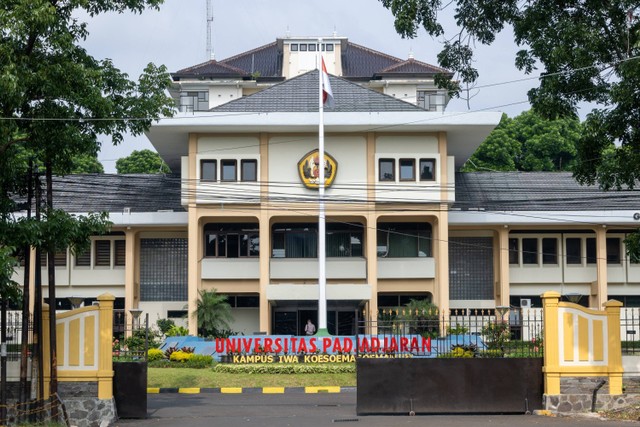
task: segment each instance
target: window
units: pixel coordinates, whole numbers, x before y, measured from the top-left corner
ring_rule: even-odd
[[[582,238],[566,238],[566,263],[569,265],[582,265]]]
[[[587,260],[587,264],[596,264],[597,262],[597,250],[596,239],[594,238],[587,238],[586,242]]]
[[[328,44],[324,45],[326,46],[326,51],[334,51],[334,45],[332,44]]]
[[[379,181],[395,181],[395,163],[394,159],[379,159]]]
[[[309,44],[308,46],[308,50],[312,52],[315,52],[317,47],[317,45],[315,44]]]
[[[205,257],[234,258],[251,257],[255,257],[259,256],[259,232],[257,224],[245,223],[247,224],[238,223],[236,224],[208,224],[204,226],[205,238]]]
[[[235,160],[223,159],[225,160],[221,160],[221,181],[237,181],[237,161]]]
[[[400,173],[400,181],[415,181],[415,159],[399,159]]]
[[[241,181],[257,181],[257,160],[241,160]]]
[[[392,258],[407,257],[431,257],[431,225],[427,223],[379,223],[377,235],[377,251],[378,257],[388,257]]]
[[[96,240],[94,243],[94,266],[111,266],[111,240]]]
[[[66,267],[67,263],[67,252],[65,249],[64,251],[58,252],[55,253],[54,261],[54,265],[57,267]]]
[[[273,239],[272,258],[317,258],[318,234],[317,224],[302,224],[276,224],[273,228]],[[327,224],[325,244],[325,256],[330,257],[363,257],[363,224],[346,224]]]
[[[425,90],[417,90],[417,105],[429,111],[443,111],[446,105],[446,96],[443,91]]]
[[[435,159],[420,159],[419,168],[420,166],[420,181],[435,181]]]
[[[557,238],[542,238],[542,260],[543,264],[558,264],[558,249]]]
[[[509,238],[509,264],[512,264],[519,265],[519,239],[515,238]]]
[[[75,254],[75,265],[81,267],[88,267],[90,266],[91,258],[91,254],[89,250],[84,251],[80,253],[80,252]]]
[[[201,160],[201,175],[200,173],[201,180],[212,181],[217,181],[217,160]]]
[[[522,249],[523,255],[522,253],[523,264],[538,264],[538,238],[522,238]]]
[[[621,264],[621,251],[620,238],[606,238],[607,260],[607,264]]]
[[[299,45],[300,51],[307,51],[307,45],[305,44],[301,44]]]
[[[290,46],[290,50],[293,51],[298,51],[298,44],[291,44]]]
[[[115,249],[115,253],[114,266],[125,266],[126,260],[126,240],[114,240]]]

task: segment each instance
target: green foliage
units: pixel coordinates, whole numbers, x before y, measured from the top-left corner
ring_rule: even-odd
[[[189,332],[187,328],[180,326],[173,325],[167,330],[165,334],[167,337],[180,336],[185,336],[189,335]]]
[[[539,115],[552,119],[560,117],[575,118],[579,104],[587,102],[599,105],[586,118],[576,149],[576,157],[571,169],[580,184],[599,184],[604,190],[634,188],[640,180],[640,133],[637,128],[640,118],[640,69],[637,58],[640,54],[640,23],[638,2],[631,0],[608,2],[593,1],[573,2],[538,0],[523,2],[514,0],[458,1],[430,0],[379,0],[394,15],[396,31],[404,37],[416,37],[419,28],[424,28],[429,36],[443,40],[443,47],[438,56],[439,65],[454,72],[453,78],[439,76],[436,80],[442,87],[457,91],[474,85],[478,76],[474,63],[474,49],[493,43],[496,35],[505,27],[513,27],[514,41],[520,48],[513,59],[516,67],[528,74],[540,69],[539,87],[531,89],[528,94],[532,106]],[[552,133],[536,141],[530,156],[522,155],[523,170],[562,170],[572,147],[564,141],[557,151]],[[509,164],[509,154],[519,154],[505,133],[493,135],[490,145],[479,154],[480,160],[490,160],[492,166],[476,162],[479,168],[487,167],[500,170],[516,170],[517,166]],[[457,28],[450,34],[446,34],[440,20],[444,7],[453,9]],[[633,256],[640,256],[640,248],[636,247]],[[499,140],[508,142],[504,148],[499,146]],[[555,161],[544,160],[549,155]]]
[[[489,322],[482,328],[481,333],[487,345],[488,349],[492,350],[496,349],[503,350],[506,342],[508,341],[510,336],[509,326],[508,322],[494,321]]]
[[[577,118],[560,118],[551,120],[543,117],[531,110],[522,113],[513,119],[508,118],[504,113],[500,123],[483,142],[465,165],[463,171],[569,171],[574,167],[577,150],[577,144],[582,132],[582,127]]]
[[[186,361],[185,367],[199,369],[210,368],[213,363],[213,356],[208,355],[193,354],[191,358]]]
[[[479,351],[477,352],[475,357],[482,358],[500,358],[504,357],[504,353],[502,350],[496,349],[489,349],[491,350],[487,350]]]
[[[312,363],[303,364],[232,364],[219,363],[214,366],[213,371],[219,373],[256,374],[313,374],[326,373],[330,374],[345,373],[355,373],[356,367],[354,363],[318,364],[310,364]]]
[[[116,169],[118,174],[132,174],[136,173],[145,174],[166,174],[171,172],[167,165],[166,165],[157,152],[146,149],[144,150],[134,151],[127,157],[121,158],[116,161]]]
[[[439,311],[437,306],[428,300],[418,300],[412,299],[409,303],[405,305],[406,309],[406,314],[402,317],[409,321],[409,332],[413,334],[419,334],[425,337],[436,338],[439,334]]]
[[[156,323],[161,333],[166,335],[167,333],[171,328],[171,327],[175,326],[175,322],[173,320],[169,319],[158,319]]]
[[[222,337],[221,331],[229,328],[229,322],[233,320],[231,313],[231,308],[227,301],[227,296],[218,294],[216,290],[206,291],[208,290],[199,290],[199,297],[197,302],[196,311],[191,314],[197,318],[198,331],[199,335],[207,337]]]
[[[165,92],[172,82],[165,67],[147,66],[137,82],[115,67],[111,61],[92,58],[83,46],[88,34],[88,27],[82,18],[110,12],[140,12],[148,7],[157,8],[162,0],[139,0],[117,1],[98,0],[53,2],[38,0],[16,0],[0,3],[0,25],[2,37],[0,44],[0,109],[3,119],[0,123],[0,247],[21,249],[31,246],[45,249],[87,246],[89,235],[105,233],[109,226],[105,216],[97,215],[84,219],[45,208],[42,221],[17,217],[11,214],[25,208],[16,204],[17,196],[26,196],[28,188],[33,188],[36,179],[26,179],[30,164],[62,175],[90,167],[92,172],[98,172],[96,164],[88,165],[100,148],[99,135],[109,135],[115,144],[122,142],[125,134],[139,135],[149,128],[154,117],[173,115],[173,101]],[[15,250],[14,254],[0,253],[0,279],[10,277],[17,259]]]
[[[147,354],[147,358],[148,362],[152,362],[158,360],[160,360],[164,358],[164,353],[161,349],[153,348],[148,350]]]
[[[468,333],[469,329],[466,327],[462,325],[457,325],[453,327],[451,326],[447,327],[447,334],[450,335],[463,335]]]
[[[90,174],[95,173],[100,174],[104,173],[104,167],[99,161],[96,155],[84,154],[75,156],[73,160],[73,165],[69,172],[69,173],[74,174]]]

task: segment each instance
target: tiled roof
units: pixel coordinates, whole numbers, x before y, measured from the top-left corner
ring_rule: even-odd
[[[180,70],[172,74],[174,79],[185,78],[206,78],[235,76],[239,78],[248,77],[258,72],[261,78],[282,78],[282,42],[276,41],[220,61],[210,61]],[[356,80],[371,79],[380,74],[422,74],[431,75],[439,73],[451,74],[447,70],[412,59],[404,60],[348,41],[343,43],[341,57],[343,78]]]
[[[71,213],[103,212],[122,212],[124,208],[130,208],[132,212],[156,212],[162,210],[184,211],[181,202],[181,178],[177,175],[147,174],[79,174],[54,178],[54,207]]]
[[[456,201],[453,208],[468,209],[483,209],[489,211],[566,211],[623,210],[640,208],[640,190],[604,191],[595,186],[582,186],[576,182],[571,173],[557,172],[471,172],[456,174]]]
[[[221,105],[211,110],[217,112],[313,112],[318,111],[318,89],[319,77],[316,69],[259,92]],[[335,105],[331,108],[327,107],[324,111],[347,112],[417,111],[426,111],[415,105],[366,88],[341,78],[329,75]]]

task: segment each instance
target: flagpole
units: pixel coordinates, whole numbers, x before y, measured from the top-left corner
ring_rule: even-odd
[[[318,306],[318,335],[328,335],[327,324],[326,280],[326,225],[324,195],[325,189],[325,166],[324,127],[323,77],[322,60],[322,38],[318,38],[318,50],[317,60],[319,80],[319,91],[318,95],[319,105],[319,130],[318,134],[319,142],[318,154],[319,160],[318,170],[319,174],[318,193],[319,197],[318,214],[318,261],[319,265],[318,278],[319,297]]]

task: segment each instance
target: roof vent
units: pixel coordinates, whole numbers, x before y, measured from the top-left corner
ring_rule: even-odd
[[[123,214],[128,215],[126,214],[131,214],[131,208],[129,207],[124,207],[123,210]]]

